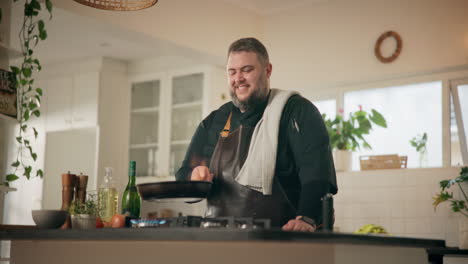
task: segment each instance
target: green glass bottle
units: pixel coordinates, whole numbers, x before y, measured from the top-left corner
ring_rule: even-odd
[[[136,161],[130,161],[129,168],[129,180],[122,197],[122,214],[132,217],[140,217],[141,200],[135,184],[136,180]]]

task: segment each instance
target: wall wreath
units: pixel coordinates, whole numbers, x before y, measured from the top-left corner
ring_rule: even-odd
[[[394,61],[399,55],[401,53],[402,47],[402,40],[399,34],[393,31],[387,31],[382,34],[377,40],[375,46],[375,54],[378,59],[383,63],[390,63]],[[396,43],[396,48],[391,56],[387,57],[382,56],[381,51],[381,45],[384,41],[384,40],[388,38],[391,37],[395,39]]]

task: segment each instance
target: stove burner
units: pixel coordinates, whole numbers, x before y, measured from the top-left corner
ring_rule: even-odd
[[[169,227],[185,227],[208,228],[242,229],[270,229],[270,219],[256,219],[248,217],[226,217],[208,218],[204,218],[197,216],[178,216],[180,217],[150,219],[144,218],[130,220],[131,227],[136,228],[146,228]]]

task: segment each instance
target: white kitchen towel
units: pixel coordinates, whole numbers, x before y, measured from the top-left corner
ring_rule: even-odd
[[[235,179],[238,183],[253,190],[261,192],[265,195],[272,195],[272,190],[273,179],[275,172],[278,140],[280,120],[282,115],[283,108],[290,97],[298,93],[294,91],[288,91],[277,89],[271,89],[269,99],[263,115],[255,127],[253,133],[247,158],[240,171]]]

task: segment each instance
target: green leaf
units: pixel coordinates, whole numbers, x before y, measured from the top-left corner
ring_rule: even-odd
[[[40,111],[39,110],[35,110],[35,112],[34,110],[32,114],[36,116],[36,117],[40,117]]]
[[[30,144],[30,141],[28,140],[24,140],[24,145],[27,146],[31,145]],[[29,147],[30,149],[31,152],[33,150]]]
[[[37,104],[31,101],[28,106],[29,109],[32,110],[36,109],[38,106]]]
[[[441,189],[443,190],[449,187],[449,180],[441,180],[439,184]]]
[[[23,175],[26,176],[26,177],[29,181],[30,177],[30,176],[32,169],[32,167],[31,166],[27,166],[26,168],[25,166],[25,170]]]
[[[32,153],[31,155],[34,161],[36,161],[37,157],[37,154],[36,153]]]
[[[24,15],[27,17],[29,17],[33,16],[34,10],[32,5],[30,4],[25,4],[24,11]]]
[[[38,134],[37,130],[33,127],[33,130],[35,138],[37,139],[38,135]]]
[[[32,72],[31,68],[23,68],[22,70],[22,74],[27,78],[31,77],[32,73]]]
[[[23,125],[22,127],[21,125],[21,129],[24,133],[26,131],[27,127],[27,125]]]
[[[31,111],[27,110],[24,112],[24,116],[23,116],[25,121],[28,121],[30,117],[30,112]]]
[[[21,144],[22,142],[22,137],[16,137],[16,141]]]
[[[41,10],[41,8],[40,4],[38,0],[31,0],[31,2],[32,8],[37,10]]]
[[[39,72],[42,68],[42,67],[38,59],[34,59],[33,62],[33,63],[37,65],[37,68]]]
[[[15,66],[11,66],[10,68],[14,74],[15,73],[17,75],[21,73],[19,72],[21,72],[19,68]]]
[[[51,0],[46,0],[46,7],[50,15],[50,18],[52,18],[52,12],[53,6]]]
[[[25,79],[21,79],[20,82],[21,85],[24,86],[29,82]]]
[[[39,33],[39,37],[41,40],[45,40],[47,37],[47,32],[48,31],[44,30]]]
[[[372,116],[371,114],[369,118],[375,123],[375,124],[385,128],[387,128],[386,120],[385,119],[379,112],[374,109],[372,109]]]
[[[20,178],[16,175],[14,174],[9,174],[5,176],[7,177],[6,178],[7,182],[11,182],[16,180]]]
[[[39,32],[43,31],[45,29],[45,25],[43,20],[40,20],[36,23],[38,23],[38,26]]]
[[[36,92],[41,96],[43,95],[43,90],[40,88],[36,88]]]
[[[20,163],[18,160],[16,161],[10,165],[13,167],[17,167],[21,164]]]
[[[37,169],[36,176],[39,176],[41,179],[43,176],[43,172],[40,168],[38,171]]]

